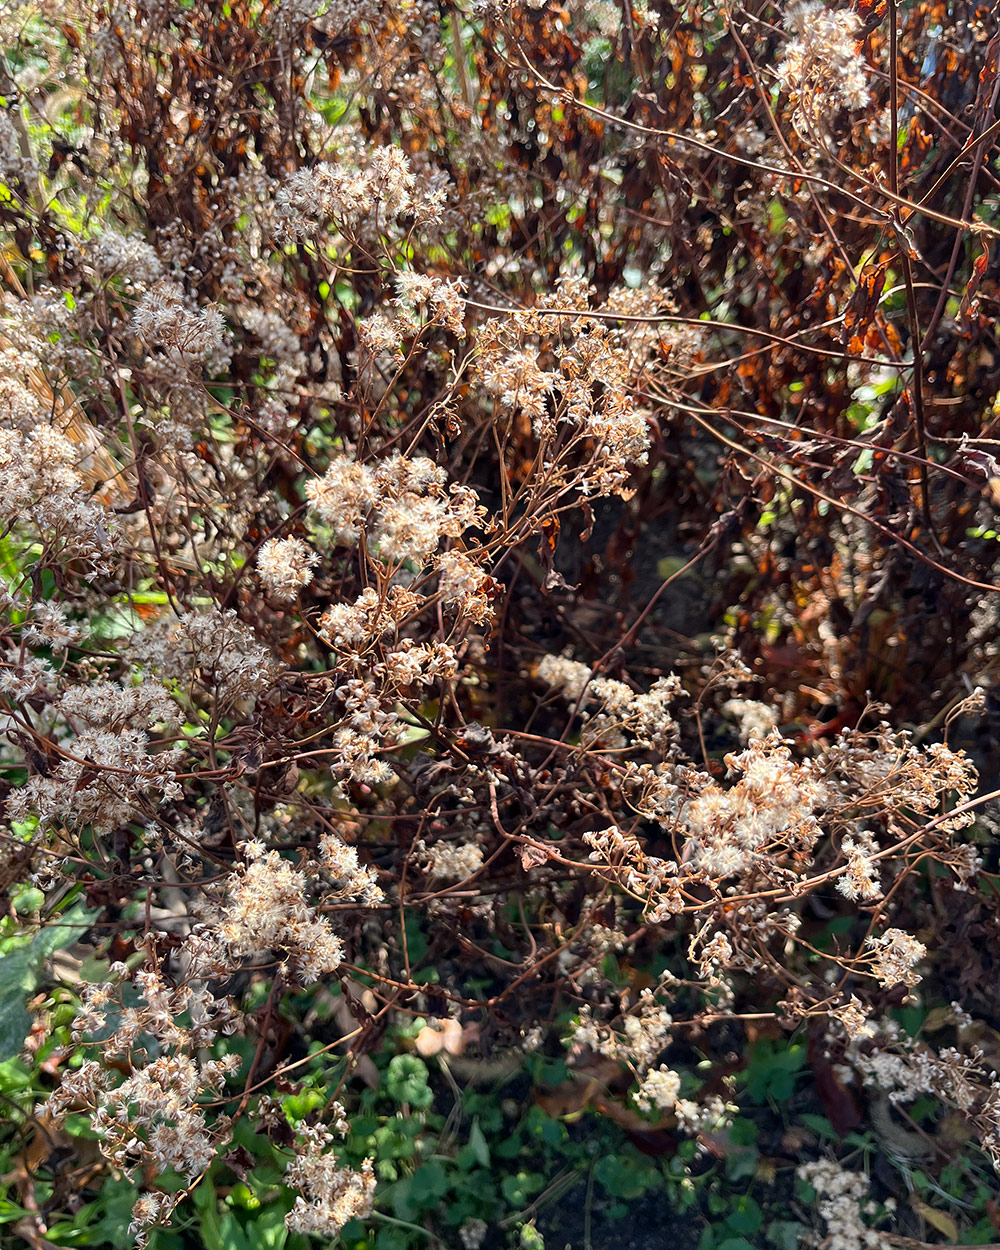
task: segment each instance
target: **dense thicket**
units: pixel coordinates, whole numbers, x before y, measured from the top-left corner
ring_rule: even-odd
[[[965,3],[731,4],[246,0],[39,3],[0,13],[0,549],[2,753],[0,1094],[10,1107],[0,1217],[11,1244],[303,1248],[311,1235],[357,1247],[539,1245],[547,1205],[586,1185],[581,1245],[596,1246],[595,1217],[700,1237],[701,1250],[816,1238],[845,1249],[993,1238],[992,1166],[1000,1157],[997,859],[990,779],[996,766],[1000,350],[996,341],[1000,27],[994,10]]]

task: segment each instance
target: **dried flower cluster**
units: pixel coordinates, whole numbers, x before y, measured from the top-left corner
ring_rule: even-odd
[[[886,1250],[890,1244],[873,1225],[880,1214],[879,1205],[869,1197],[869,1180],[862,1173],[849,1171],[832,1161],[820,1160],[802,1165],[798,1170],[798,1176],[814,1189],[819,1200],[819,1216],[826,1224],[829,1235],[826,1241],[831,1250]]]
[[[849,9],[833,10],[820,0],[802,0],[788,8],[785,20],[786,28],[796,36],[787,43],[782,61],[776,67],[776,75],[783,88],[796,96],[800,116],[807,126],[811,125],[823,131],[830,128],[832,118],[840,109],[861,110],[869,103],[868,71],[861,54],[859,35],[861,23],[856,13]]]

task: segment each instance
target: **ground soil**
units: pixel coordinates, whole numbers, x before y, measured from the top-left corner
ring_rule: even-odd
[[[587,1236],[586,1186],[581,1184],[544,1209],[536,1219],[536,1226],[544,1238],[546,1250],[697,1250],[701,1232],[701,1221],[696,1214],[680,1215],[672,1210],[666,1194],[648,1193],[640,1199],[630,1201],[627,1215],[620,1219],[609,1220],[602,1209],[602,1199],[595,1194],[590,1214],[589,1242]]]

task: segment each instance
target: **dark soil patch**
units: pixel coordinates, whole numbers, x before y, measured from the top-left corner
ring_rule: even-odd
[[[608,1218],[607,1210],[617,1203],[597,1193],[593,1195],[589,1218],[589,1244],[587,1240],[588,1217],[585,1177],[580,1184],[542,1211],[535,1222],[545,1241],[546,1250],[607,1250],[688,1250],[697,1250],[701,1233],[701,1219],[695,1211],[681,1215],[672,1209],[666,1192],[650,1192],[637,1199],[629,1200],[627,1214],[620,1218]]]

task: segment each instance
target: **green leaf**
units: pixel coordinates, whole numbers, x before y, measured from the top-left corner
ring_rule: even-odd
[[[404,923],[408,954],[411,964],[419,963],[427,953],[428,943],[424,932],[421,917],[408,913],[405,918]]]
[[[248,1211],[260,1211],[261,1203],[257,1195],[249,1186],[242,1182],[238,1182],[230,1191],[224,1200],[228,1206]]]
[[[731,1183],[752,1178],[756,1173],[759,1162],[759,1151],[754,1147],[734,1147],[726,1153],[726,1176]]]
[[[765,1230],[768,1241],[779,1250],[798,1250],[802,1236],[806,1231],[805,1226],[796,1221],[770,1221]]]
[[[544,1184],[545,1178],[537,1173],[520,1171],[515,1175],[509,1175],[504,1178],[501,1184],[501,1189],[504,1197],[513,1208],[522,1208],[529,1202],[532,1195],[538,1192]]]
[[[132,1218],[132,1209],[138,1192],[135,1186],[126,1180],[116,1180],[110,1179],[104,1183],[101,1193],[104,1210],[104,1216],[95,1227],[94,1244],[108,1244],[114,1247],[123,1247],[131,1244],[131,1238],[127,1230]]]
[[[250,1245],[247,1236],[235,1214],[227,1210],[221,1216],[219,1224],[220,1235],[222,1240],[222,1250],[250,1250]]]
[[[420,1239],[406,1229],[395,1226],[385,1226],[378,1229],[375,1238],[375,1250],[412,1250],[421,1243],[426,1244],[427,1238]],[[367,1246],[369,1244],[366,1240],[363,1245]]]
[[[499,1197],[491,1173],[484,1169],[478,1169],[471,1174],[458,1178],[440,1211],[441,1218],[450,1228],[457,1228],[468,1219],[481,1218],[490,1223],[498,1216]]]
[[[921,1007],[899,1008],[893,1014],[910,1037],[916,1037],[920,1031],[928,1014],[925,1008]]]
[[[736,1199],[732,1210],[727,1219],[728,1226],[733,1232],[751,1234],[758,1232],[763,1222],[763,1214],[759,1205],[751,1198],[747,1196],[741,1196]]]
[[[283,1250],[290,1233],[285,1224],[285,1208],[276,1202],[247,1217],[246,1235],[250,1242],[250,1250]]]
[[[521,1226],[520,1231],[520,1244],[521,1250],[545,1250],[545,1245],[543,1236],[535,1226],[533,1221]]]
[[[320,1107],[324,1106],[327,1100],[326,1095],[320,1091],[307,1089],[299,1093],[286,1096],[283,1100],[283,1107],[287,1116],[293,1121],[299,1121],[304,1119],[313,1111]]]
[[[834,1141],[839,1140],[838,1135],[827,1117],[811,1113],[803,1113],[799,1118],[804,1125],[826,1140]]]
[[[391,1098],[400,1103],[407,1103],[418,1109],[423,1109],[429,1106],[433,1100],[433,1093],[428,1084],[428,1068],[422,1059],[413,1055],[397,1055],[390,1061],[386,1076],[386,1088]]]
[[[376,1160],[374,1166],[377,1179],[386,1182],[394,1182],[399,1180],[399,1170],[394,1161],[390,1159],[381,1158]]]
[[[490,1165],[490,1156],[489,1147],[476,1118],[473,1122],[470,1132],[469,1144],[478,1163],[487,1169]]]
[[[856,476],[869,472],[872,466],[874,453],[872,448],[866,448],[858,456],[852,467],[852,473]]]
[[[29,1214],[27,1210],[7,1200],[0,1199],[0,1223],[8,1223],[19,1219]]]
[[[410,1199],[420,1207],[426,1209],[436,1207],[450,1187],[447,1175],[441,1161],[431,1160],[416,1169],[411,1178],[410,1191]]]
[[[99,916],[99,911],[89,911],[81,905],[76,905],[54,922],[43,927],[32,939],[31,950],[39,965],[58,950],[67,948],[75,943],[81,935]]]
[[[28,941],[23,940],[0,955],[0,1063],[18,1056],[31,1027],[32,1019],[26,1007],[26,999],[37,986],[43,964],[55,951],[73,944],[80,934],[97,916],[97,912],[89,912],[81,906],[76,906],[53,923],[42,928]]]
[[[752,1100],[762,1102],[769,1098],[780,1102],[788,1099],[794,1091],[796,1074],[805,1066],[807,1059],[806,1046],[797,1041],[787,1044],[770,1042],[765,1040],[758,1043],[754,1048],[746,1072],[747,1093]]]
[[[736,1145],[743,1146],[753,1145],[758,1139],[758,1127],[755,1122],[744,1117],[737,1117],[733,1121],[728,1130],[729,1139]]]
[[[616,1154],[608,1154],[597,1161],[594,1168],[594,1177],[610,1196],[626,1200],[638,1198],[661,1181],[661,1174],[639,1158],[623,1158]]]
[[[507,1160],[517,1158],[525,1146],[519,1136],[512,1134],[495,1143],[492,1153],[498,1158]]]
[[[397,1219],[412,1221],[419,1216],[419,1208],[412,1198],[411,1189],[412,1177],[406,1177],[391,1187],[385,1194]]]
[[[37,977],[30,947],[24,946],[0,956],[0,1063],[15,1058],[19,1055],[32,1024],[32,1017],[25,1005],[27,996],[35,986]]]
[[[199,1215],[199,1228],[203,1250],[229,1250],[223,1245],[221,1225],[215,1188],[210,1180],[206,1179],[192,1192],[192,1198]]]

